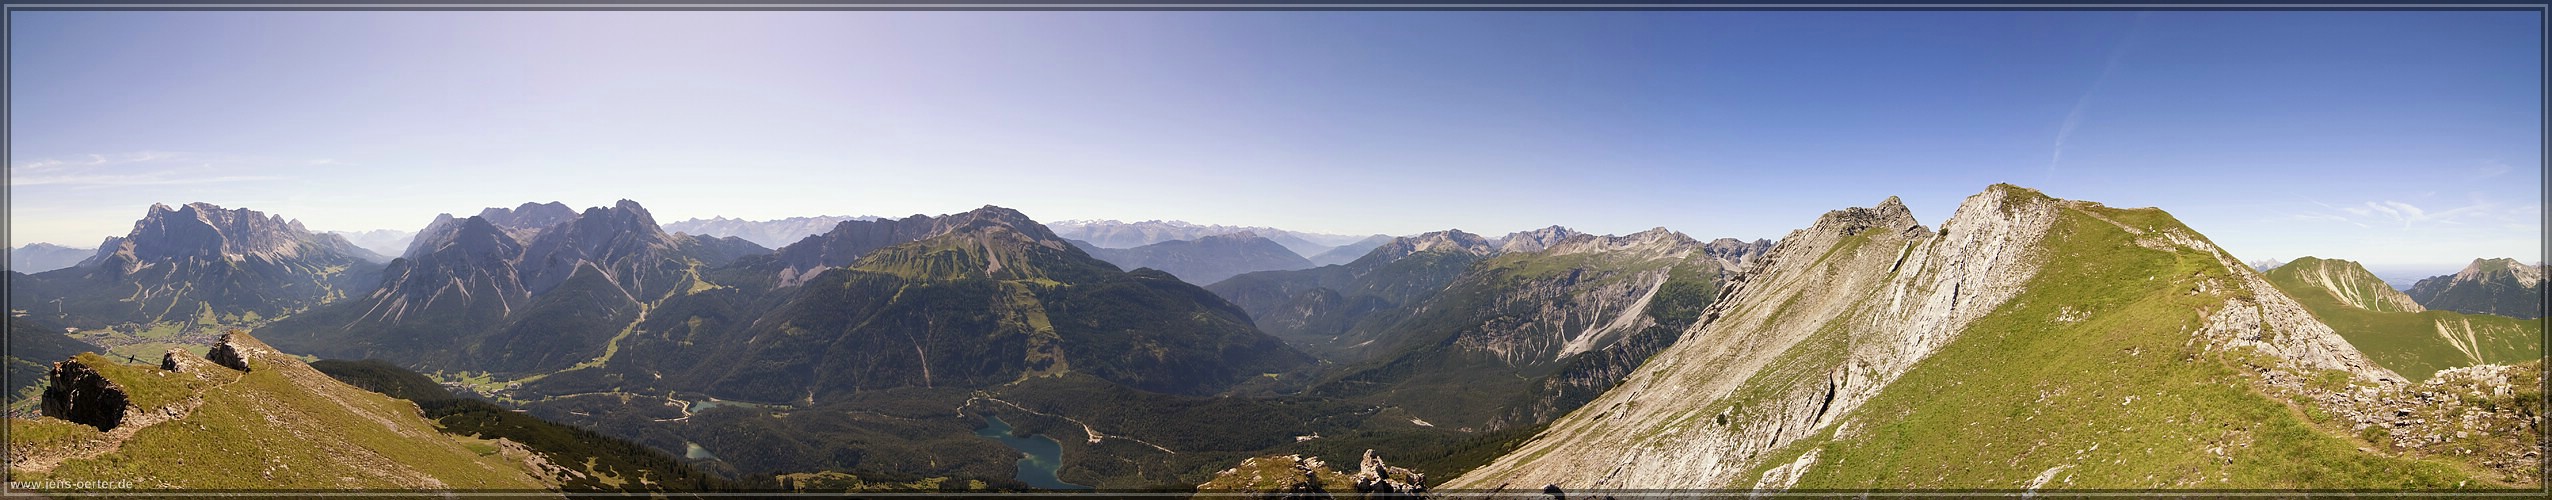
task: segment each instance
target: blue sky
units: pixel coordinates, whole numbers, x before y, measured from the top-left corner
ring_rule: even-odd
[[[580,207],[637,199],[659,218],[943,214],[995,203],[1044,219],[1171,219],[1340,233],[1405,234],[1454,227],[1491,235],[1555,224],[1606,234],[1666,226],[1697,237],[1777,238],[1829,210],[1901,196],[1927,224],[1939,224],[1963,198],[2001,181],[2115,206],[2162,206],[2244,259],[2322,255],[2391,268],[2452,269],[2475,257],[2542,258],[2541,17],[2529,12],[493,12],[16,12],[10,30],[10,243],[52,242],[84,247],[125,231],[149,204],[203,201],[285,215],[317,229],[419,228],[438,213],[556,200]]]

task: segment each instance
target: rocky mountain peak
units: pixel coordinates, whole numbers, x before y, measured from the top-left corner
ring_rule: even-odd
[[[1913,216],[1898,197],[1891,196],[1874,207],[1851,207],[1826,213],[1805,231],[1816,233],[1849,236],[1873,228],[1895,231],[1910,232],[1923,231],[1924,227]]]
[[[1702,251],[1728,271],[1739,271],[1744,269],[1748,263],[1756,260],[1770,250],[1774,244],[1771,240],[1759,239],[1750,242],[1729,238],[1719,238],[1703,245]]]
[[[1661,227],[1621,236],[1599,236],[1580,234],[1572,235],[1551,244],[1544,250],[1554,255],[1603,252],[1622,252],[1637,253],[1659,258],[1680,258],[1699,247],[1700,243],[1686,235]]]
[[[1503,237],[1498,240],[1500,252],[1534,252],[1544,250],[1572,237],[1584,234],[1562,226],[1554,225],[1535,230],[1512,233]]]
[[[2365,310],[2389,312],[2418,312],[2426,310],[2409,296],[2393,288],[2355,262],[2306,256],[2265,271],[2273,276],[2288,276],[2319,289],[2345,304]]]
[[[311,250],[357,258],[371,257],[370,253],[355,247],[336,234],[313,234],[298,222],[244,208],[228,210],[209,203],[195,202],[173,208],[164,204],[153,204],[125,237],[109,237],[95,255],[79,264],[90,267],[121,255],[128,273],[148,263],[188,259],[236,261],[253,257],[273,261],[297,257]]]
[[[2521,287],[2534,288],[2543,280],[2543,268],[2534,266],[2527,266],[2512,258],[2491,258],[2489,259],[2477,259],[2455,275],[2455,280],[2468,282],[2477,281],[2496,275],[2504,274],[2514,279]]]
[[[579,213],[564,203],[554,201],[546,203],[527,202],[512,209],[493,207],[483,209],[478,215],[499,226],[511,230],[537,231],[577,218]]]
[[[901,219],[845,220],[826,233],[815,235],[778,249],[775,253],[785,267],[780,272],[780,285],[787,286],[802,283],[824,270],[852,266],[864,255],[885,247],[956,233],[1015,233],[1018,239],[1040,246],[1075,252],[1079,251],[1046,227],[1017,210],[991,205],[987,205],[971,211],[934,217],[918,214]]]
[[[1449,230],[1429,233],[1406,239],[1407,243],[1411,245],[1413,252],[1440,251],[1460,251],[1480,255],[1485,255],[1494,252],[1492,245],[1485,239],[1477,235],[1458,230]]]
[[[516,242],[529,242],[543,230],[578,219],[581,214],[562,203],[553,201],[545,203],[526,202],[514,208],[491,207],[485,208],[472,218],[481,219],[499,229]],[[412,259],[442,246],[453,237],[453,233],[463,218],[444,212],[414,236],[403,256]]]

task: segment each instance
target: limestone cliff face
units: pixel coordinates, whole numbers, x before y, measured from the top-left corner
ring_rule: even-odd
[[[1732,281],[1701,323],[1647,362],[1623,384],[1551,426],[1544,436],[1571,436],[1567,439],[1540,439],[1448,484],[1455,489],[1521,488],[1557,484],[1570,489],[1726,487],[1756,462],[1756,455],[1829,426],[1931,352],[1953,340],[1965,325],[2009,299],[2037,271],[2032,249],[2055,219],[2058,202],[2015,187],[1998,186],[1968,199],[1938,233],[1923,226],[1893,197],[1874,207],[1834,211],[1776,243],[1751,270]],[[1731,401],[1741,387],[1761,396]]]

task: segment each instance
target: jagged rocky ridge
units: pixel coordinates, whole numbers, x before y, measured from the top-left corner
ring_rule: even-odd
[[[2005,417],[2009,409],[1981,417],[2012,419],[1994,431],[1959,426],[1962,439],[1913,445],[1905,427],[1966,415],[1937,413],[2012,393],[1975,393],[2014,383],[1984,377],[2054,360],[1990,356],[1992,349],[2033,348],[2022,332],[2095,332],[2115,314],[2181,314],[2173,324],[2131,320],[2137,331],[2177,332],[2186,341],[2141,337],[2110,357],[2124,369],[2198,370],[2217,381],[2242,379],[2207,360],[2256,359],[2271,373],[2311,374],[2346,385],[2396,386],[2402,377],[2375,365],[2252,270],[2156,210],[2116,210],[2090,203],[2050,199],[2027,189],[1998,185],[1968,199],[1937,232],[1919,225],[1893,197],[1875,208],[1834,211],[1775,245],[1759,265],[1733,280],[1701,322],[1618,386],[1552,425],[1520,448],[1447,484],[1446,489],[1528,491],[1549,486],[1567,491],[1653,488],[1836,487],[1838,478],[1876,475],[1876,482],[1843,482],[1847,487],[2037,487],[2045,483],[2074,485],[2070,469],[1932,461],[1908,463],[1908,469],[2016,479],[2005,484],[1929,476],[1902,477],[1877,454],[1975,450],[1983,456],[2037,457],[2020,448],[1993,448],[2000,440],[2040,435],[2020,418],[2048,410],[2125,416],[2118,407],[2137,408],[2135,397],[2106,399],[2108,410],[2080,400],[2074,390],[2134,390],[2118,383],[2092,383],[2037,395],[2039,403],[2059,405]],[[2136,277],[2136,285],[2087,283],[2074,274],[2115,272],[2127,264],[2091,255],[2135,256],[2140,264],[2178,261],[2179,273]],[[2146,302],[2044,302],[2069,293],[2154,289]],[[2072,487],[2190,484],[2191,478],[2097,476]],[[1965,364],[2000,358],[2003,367],[1927,362],[1937,353],[1951,351]],[[2254,393],[2227,393],[2244,408],[2277,408]],[[2442,469],[2424,465],[2406,481],[2434,481]],[[2295,437],[2303,445],[2326,450],[2333,437]],[[2142,351],[2163,346],[2186,351],[2187,360]],[[2195,425],[2184,416],[2165,423],[2159,416],[2139,426]],[[1919,388],[1897,388],[1899,378],[1921,372]],[[2267,425],[2303,426],[2279,410]],[[2198,306],[2195,310],[2140,305],[2164,300]],[[2382,462],[2393,458],[2340,456],[2317,460]],[[2250,455],[2254,462],[2297,460],[2296,455]],[[2037,277],[2050,269],[2070,276],[2053,283]],[[2322,476],[2333,485],[2369,479]],[[2201,447],[2172,449],[2177,453],[2209,453]],[[1882,414],[1861,410],[1882,401]],[[2079,345],[2052,347],[2081,354]]]
[[[392,261],[375,289],[361,298],[277,322],[263,330],[269,339],[293,351],[347,359],[383,358],[436,369],[529,372],[560,369],[604,354],[609,340],[642,315],[650,302],[706,285],[699,271],[768,251],[738,239],[665,234],[641,205],[624,199],[611,207],[595,207],[578,214],[559,204],[526,204],[513,210],[491,208],[461,220],[444,213],[422,231],[406,257]]]
[[[91,328],[130,323],[183,322],[250,322],[289,314],[343,298],[378,278],[377,256],[333,234],[311,233],[298,222],[247,209],[226,210],[204,202],[174,207],[155,203],[126,236],[110,237],[91,256],[72,267],[10,280],[12,308],[46,315],[71,325]]]

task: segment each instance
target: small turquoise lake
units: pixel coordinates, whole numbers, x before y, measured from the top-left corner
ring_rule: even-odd
[[[1060,490],[1071,489],[1091,489],[1091,487],[1066,483],[1058,478],[1057,470],[1060,466],[1060,443],[1043,435],[1034,435],[1025,437],[1013,436],[1013,427],[997,417],[986,416],[989,423],[987,427],[975,431],[978,436],[994,439],[1022,453],[1023,457],[1017,464],[1017,479],[1035,488]]]

